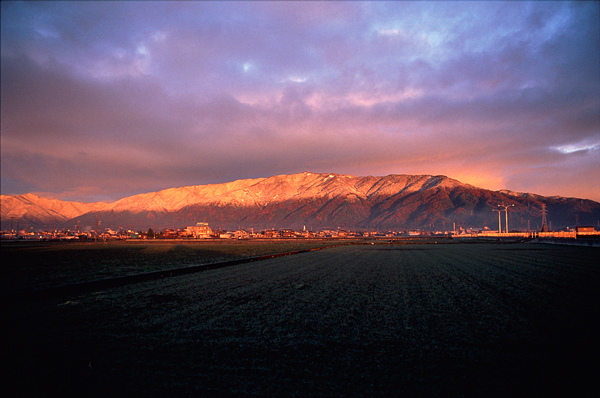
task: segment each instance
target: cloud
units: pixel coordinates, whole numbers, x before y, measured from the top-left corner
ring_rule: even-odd
[[[309,170],[364,175],[400,173],[444,174],[492,189],[533,190],[568,196],[574,193],[600,201],[600,194],[578,177],[581,171],[598,178],[600,119],[599,3],[313,2],[166,2],[18,3],[2,4],[2,115],[2,194],[34,191],[105,199],[176,186],[211,183]]]

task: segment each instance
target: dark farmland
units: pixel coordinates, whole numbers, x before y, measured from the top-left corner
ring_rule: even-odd
[[[303,239],[299,240],[217,240],[200,241],[170,240],[111,241],[107,244],[88,242],[84,243],[74,242],[2,242],[2,271],[4,276],[0,281],[0,288],[3,294],[28,291],[75,283],[80,283],[103,279],[127,276],[192,266],[237,260],[269,254],[325,247],[341,243],[334,240]]]
[[[3,302],[3,373],[9,382],[5,391],[18,391],[18,397],[56,394],[82,396],[487,396],[557,395],[598,396],[599,327],[596,323],[600,309],[600,271],[597,264],[600,250],[596,248],[530,244],[450,244],[404,245],[377,244],[345,246],[142,283],[75,296],[52,299]]]

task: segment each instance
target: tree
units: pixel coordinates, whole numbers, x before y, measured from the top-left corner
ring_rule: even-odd
[[[150,238],[154,238],[155,236],[155,234],[153,230],[151,229],[153,228],[149,228],[147,233],[147,237]]]

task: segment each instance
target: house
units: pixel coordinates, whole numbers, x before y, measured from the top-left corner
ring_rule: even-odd
[[[578,233],[587,232],[595,232],[595,230],[593,226],[577,226],[576,228],[576,232]]]
[[[286,238],[295,238],[296,236],[296,232],[290,229],[286,229],[282,231],[280,231],[280,236]]]
[[[239,229],[241,230],[234,231],[233,234],[233,238],[238,239],[248,239],[250,238],[250,234],[246,231],[243,229]]]
[[[263,231],[262,235],[263,234],[265,238],[275,238],[279,236],[279,231],[271,230],[265,230],[267,231]]]
[[[177,231],[176,231],[173,229],[165,229],[164,234],[163,232],[163,237],[166,238],[176,238],[177,236]]]

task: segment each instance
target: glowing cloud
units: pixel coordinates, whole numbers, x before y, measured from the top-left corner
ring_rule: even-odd
[[[600,180],[600,27],[600,2],[376,2],[1,2],[1,193],[52,192],[64,198],[71,192],[86,192],[76,199],[93,201],[178,186],[213,183],[305,171],[357,175],[410,174],[444,174],[486,188],[569,196],[576,194],[600,201],[600,191],[580,178]]]

